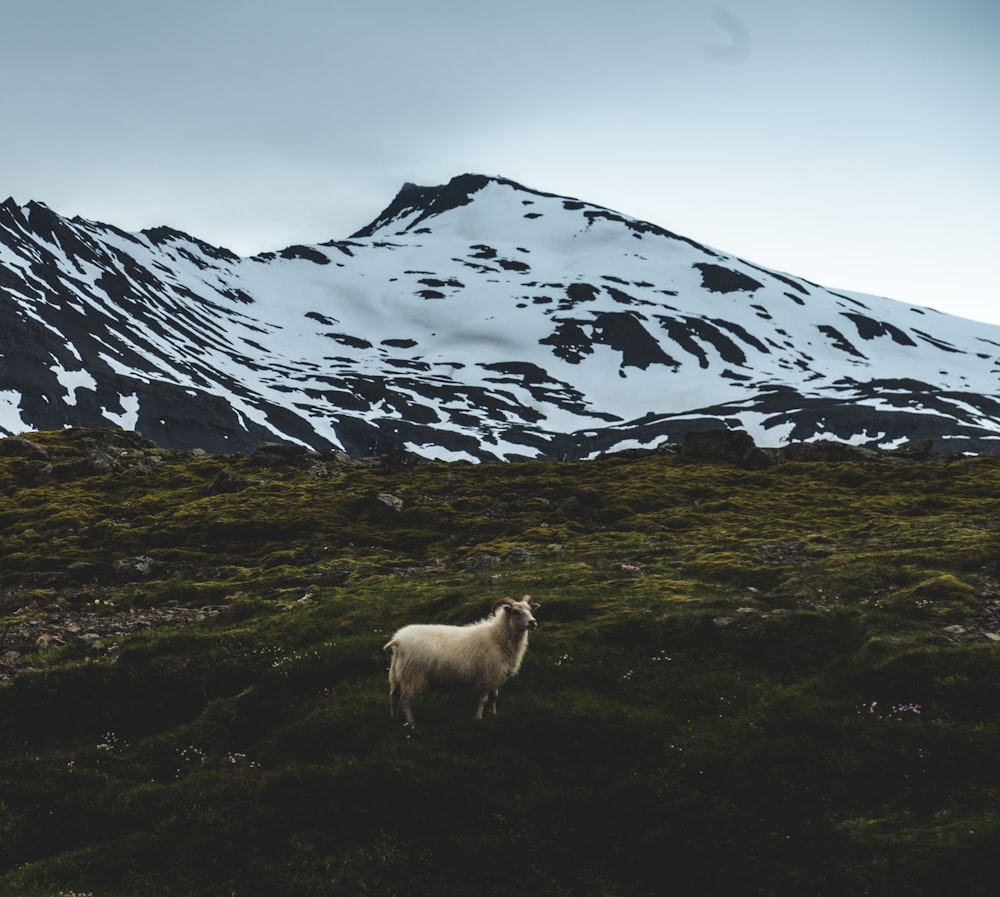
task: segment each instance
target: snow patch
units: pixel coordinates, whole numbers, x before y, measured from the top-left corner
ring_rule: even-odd
[[[24,431],[25,425],[21,417],[19,408],[21,400],[21,394],[14,390],[2,390],[0,394],[0,430],[9,435],[16,435]]]
[[[140,401],[137,395],[126,395],[120,397],[120,403],[124,410],[119,414],[104,407],[104,416],[123,429],[134,431],[138,429],[138,421]]]

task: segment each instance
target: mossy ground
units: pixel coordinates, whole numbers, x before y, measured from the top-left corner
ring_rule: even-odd
[[[994,850],[1000,836],[1000,647],[985,636],[1000,574],[1000,461],[789,463],[759,472],[658,453],[561,464],[280,463],[267,453],[222,458],[173,454],[125,442],[111,474],[87,465],[103,435],[73,431],[29,435],[51,458],[1,457],[0,634],[48,608],[118,613],[171,604],[222,608],[203,624],[138,632],[94,653],[73,644],[23,657],[0,696],[0,895],[186,895],[482,894],[611,895],[983,895],[996,893]],[[501,691],[499,716],[473,723],[474,698],[433,695],[416,703],[417,730],[389,722],[383,645],[395,627],[412,621],[470,622],[500,596],[528,593],[543,605],[522,673]],[[140,555],[152,561],[148,574],[128,577],[117,563]],[[223,471],[239,491],[213,489]],[[377,498],[386,493],[403,499],[399,512]]]

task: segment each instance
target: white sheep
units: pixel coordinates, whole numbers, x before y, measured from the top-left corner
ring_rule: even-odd
[[[526,594],[519,602],[506,597],[494,602],[487,617],[475,623],[462,626],[435,624],[411,624],[398,630],[384,648],[394,650],[389,669],[390,705],[393,719],[401,706],[407,724],[414,725],[411,701],[428,690],[468,687],[480,696],[475,719],[481,719],[486,708],[495,715],[499,686],[518,672],[527,648],[528,631],[538,626],[532,612],[540,607]]]

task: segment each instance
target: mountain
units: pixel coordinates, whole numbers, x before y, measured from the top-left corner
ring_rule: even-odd
[[[756,265],[651,224],[587,202],[532,190],[503,178],[463,175],[438,188],[406,184],[385,210],[352,237],[244,257],[164,226],[134,233],[80,218],[67,219],[38,202],[0,205],[0,434],[77,425],[134,428],[162,446],[234,453],[277,440],[362,456],[404,448],[425,456],[452,459],[574,458],[681,438],[685,432],[721,427],[745,429],[760,445],[827,439],[888,448],[909,440],[932,440],[936,450],[1000,452],[1000,328],[874,296],[836,291]]]

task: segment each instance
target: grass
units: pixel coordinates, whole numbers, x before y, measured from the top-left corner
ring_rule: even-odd
[[[331,457],[279,464],[266,452],[223,458],[163,452],[129,434],[74,430],[28,435],[50,458],[1,457],[0,637],[38,616],[212,605],[220,611],[203,622],[124,634],[99,653],[76,645],[21,653],[0,693],[0,895],[268,895],[526,893],[604,897],[661,894],[666,885],[683,895],[993,894],[992,847],[999,833],[1000,653],[989,638],[1000,554],[1000,461],[991,458],[785,464],[759,472],[658,453],[558,464],[344,463]],[[470,622],[497,597],[527,593],[543,604],[522,673],[501,691],[499,716],[475,723],[467,695],[434,695],[418,701],[416,731],[389,722],[383,645],[395,628],[410,621]],[[87,460],[111,439],[119,469],[95,474]],[[377,497],[387,493],[402,499],[402,511],[390,511]],[[239,491],[213,489],[223,469]],[[125,562],[138,556],[153,561],[141,575]]]

